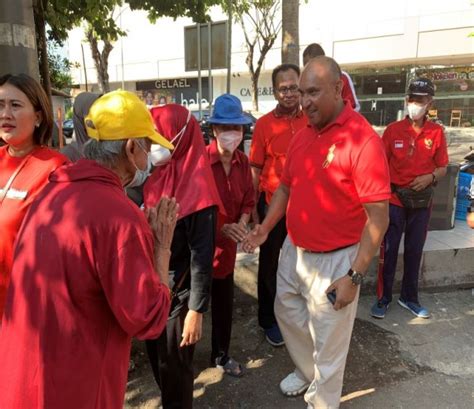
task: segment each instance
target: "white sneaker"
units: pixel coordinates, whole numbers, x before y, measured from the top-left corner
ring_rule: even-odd
[[[305,380],[300,379],[295,372],[292,372],[280,382],[280,387],[281,391],[285,396],[292,397],[300,395],[304,393],[308,388],[310,384]]]

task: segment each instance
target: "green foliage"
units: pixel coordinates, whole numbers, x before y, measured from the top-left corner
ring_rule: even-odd
[[[68,31],[84,22],[92,27],[97,37],[114,41],[119,37],[125,33],[120,30],[114,19],[114,11],[124,3],[120,0],[49,0],[45,12],[45,18],[50,27],[48,31],[49,39],[61,43],[67,39]]]
[[[84,22],[92,28],[96,37],[100,39],[106,39],[110,41],[115,41],[121,36],[125,35],[125,32],[121,31],[116,22],[120,7],[127,3],[131,10],[145,10],[149,12],[149,17],[152,22],[163,16],[167,16],[175,18],[182,16],[191,17],[195,21],[206,21],[209,7],[221,4],[223,0],[124,0],[51,0],[45,2],[45,19],[50,27],[48,34],[49,38],[61,43],[67,39],[68,31]]]
[[[166,16],[174,18],[181,17],[190,17],[196,22],[206,22],[209,18],[207,14],[209,8],[216,5],[220,5],[226,2],[226,0],[154,0],[126,0],[132,10],[144,10],[148,11],[148,16],[151,22],[155,22],[158,18]]]
[[[60,90],[64,90],[72,86],[72,78],[70,74],[70,69],[73,65],[68,59],[64,57],[59,54],[58,49],[52,42],[49,42],[47,52],[48,56],[49,70],[51,82],[52,87]]]

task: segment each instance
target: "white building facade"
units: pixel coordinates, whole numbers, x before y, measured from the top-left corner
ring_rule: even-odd
[[[334,0],[330,2],[322,0],[309,0],[300,4],[300,55],[311,42],[320,43],[328,55],[336,59],[343,68],[352,75],[363,113],[374,125],[383,125],[396,119],[403,107],[403,100],[408,81],[415,75],[425,75],[434,80],[437,88],[437,114],[449,126],[453,109],[462,111],[461,123],[474,125],[474,37],[468,35],[474,32],[474,0],[399,0],[395,2],[386,0]],[[116,42],[109,59],[109,73],[112,90],[120,87],[136,92],[144,98],[153,98],[153,103],[173,102],[185,104],[195,103],[199,100],[197,71],[185,71],[184,27],[194,24],[189,18],[163,18],[151,25],[145,12],[132,12],[123,6],[117,22],[128,35]],[[238,23],[232,26],[231,93],[241,98],[245,108],[250,110],[252,101],[250,76],[245,62],[246,50],[243,32]],[[97,90],[95,69],[87,43],[83,43],[85,68],[82,64],[83,58],[81,48],[84,37],[82,30],[76,29],[70,32],[68,44],[69,58],[81,66],[73,70],[73,79],[85,90],[85,72],[90,90]],[[273,49],[267,54],[259,83],[259,110],[266,113],[276,105],[272,93],[271,70],[281,62],[281,38],[278,38]],[[202,101],[213,99],[226,91],[226,69],[212,70],[212,96],[209,89],[208,71],[202,71]],[[210,15],[213,21],[227,20],[220,8],[212,8]]]

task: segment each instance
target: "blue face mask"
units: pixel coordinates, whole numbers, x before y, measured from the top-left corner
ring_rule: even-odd
[[[150,153],[145,150],[138,141],[137,143],[144,152],[147,153],[147,166],[145,170],[139,169],[134,162],[134,165],[136,169],[134,176],[131,182],[130,182],[124,187],[128,188],[141,186],[146,180],[150,174],[151,168],[152,166]]]

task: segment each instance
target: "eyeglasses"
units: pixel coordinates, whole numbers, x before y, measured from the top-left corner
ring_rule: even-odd
[[[289,87],[282,87],[277,89],[277,92],[280,94],[285,95],[290,93],[293,94],[298,92],[298,87],[297,85],[293,85]]]

